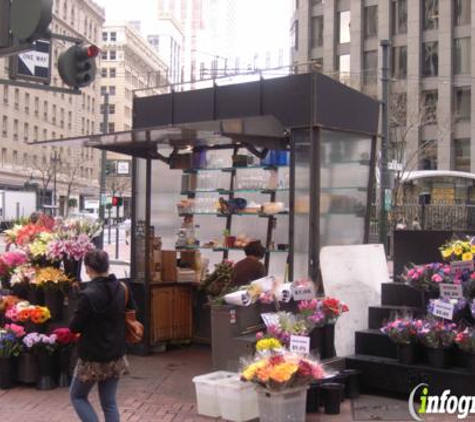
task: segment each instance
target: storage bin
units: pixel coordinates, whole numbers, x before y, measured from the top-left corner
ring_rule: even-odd
[[[219,395],[221,414],[221,418],[229,421],[238,422],[243,422],[258,418],[259,414],[257,399],[257,394],[253,384],[240,381],[239,375],[219,382]]]
[[[217,371],[211,373],[195,377],[193,379],[195,386],[197,401],[198,414],[211,417],[221,417],[221,412],[219,402],[219,392],[218,388],[219,382],[225,379],[238,376],[237,373],[225,371]]]
[[[260,388],[256,389],[258,397],[258,403],[260,419],[261,422],[305,422],[306,418],[306,407],[307,387],[303,387],[281,391],[272,391]]]

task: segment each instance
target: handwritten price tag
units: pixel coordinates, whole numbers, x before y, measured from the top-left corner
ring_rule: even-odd
[[[463,292],[463,288],[461,285],[447,284],[440,284],[440,296],[452,299],[463,299],[464,297]]]
[[[469,260],[465,261],[451,261],[450,265],[451,267],[451,273],[453,274],[459,271],[467,270],[472,271],[474,270],[474,261],[472,260]]]
[[[309,283],[302,286],[292,286],[292,294],[295,301],[311,300],[315,298],[316,296],[315,287],[313,283]]]
[[[307,336],[299,336],[291,335],[290,340],[290,352],[298,354],[305,355],[309,354],[310,348],[310,338]]]
[[[453,320],[454,306],[455,305],[449,304],[438,300],[434,302],[434,307],[432,313],[434,315],[438,317],[443,318],[449,320]]]

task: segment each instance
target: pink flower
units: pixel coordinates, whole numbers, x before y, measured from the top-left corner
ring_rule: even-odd
[[[26,332],[23,326],[22,326],[15,324],[11,323],[13,324],[6,324],[4,328],[13,332],[17,338],[21,338],[21,337],[25,336]]]
[[[441,283],[443,280],[443,278],[438,274],[434,274],[432,277],[432,281],[437,283]]]

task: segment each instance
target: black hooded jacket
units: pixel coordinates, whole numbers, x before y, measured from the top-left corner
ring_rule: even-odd
[[[86,287],[80,294],[75,314],[70,324],[70,328],[73,332],[81,334],[78,346],[78,354],[83,361],[106,362],[117,360],[125,354],[125,291],[122,285],[113,274],[106,277],[98,277],[89,282]],[[127,308],[132,308],[132,302],[130,298]]]

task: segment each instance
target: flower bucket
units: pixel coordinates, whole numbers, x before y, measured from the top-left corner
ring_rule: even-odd
[[[345,388],[344,384],[338,383],[325,383],[321,386],[323,393],[323,399],[325,410],[325,414],[340,414],[341,408],[341,403],[343,395],[344,388]]]
[[[318,356],[321,357],[322,353],[322,349],[324,341],[325,333],[324,327],[316,327],[311,331],[309,336],[310,338],[310,350]]]
[[[30,320],[24,323],[24,327],[27,334],[35,332],[40,333],[44,333],[47,331],[48,325],[47,323],[43,324],[38,324],[34,323]]]
[[[443,348],[439,348],[435,349],[431,348],[428,348],[428,361],[430,366],[441,369],[446,368],[448,365],[447,353],[447,349]]]
[[[287,422],[291,421],[296,422],[305,422],[306,418],[306,412],[307,386],[298,388],[279,391],[273,391],[257,387],[258,402],[260,419],[261,422]]]
[[[77,281],[81,281],[81,272],[82,260],[78,261],[71,259],[66,259],[66,257],[63,261],[63,265],[65,274],[69,277]]]
[[[27,352],[23,352],[20,356],[18,362],[17,380],[23,383],[32,384],[37,382],[38,378],[38,365],[37,361],[36,356],[31,353]]]
[[[316,382],[315,382],[310,385],[310,386],[307,392],[306,407],[306,413],[318,413],[319,411],[320,397],[320,383]]]
[[[61,321],[63,318],[64,296],[63,292],[61,290],[53,288],[49,288],[44,290],[45,306],[51,311],[51,319],[54,321]]]
[[[44,297],[43,290],[40,289],[33,285],[28,285],[26,293],[26,300],[31,303],[29,304],[36,305],[41,305],[41,307],[44,303]]]
[[[35,387],[39,390],[50,390],[56,388],[56,384],[54,380],[54,360],[52,355],[42,350],[37,354],[38,362],[38,379]]]
[[[475,373],[475,355],[474,353],[470,353],[466,361],[467,363],[467,367],[470,373]]]
[[[334,343],[335,341],[335,324],[328,324],[323,327],[323,342],[321,352],[321,359],[328,359],[332,358],[336,356],[336,352]]]
[[[0,358],[0,389],[11,389],[14,385],[14,362],[12,358]]]
[[[408,343],[410,344],[398,344],[397,347],[397,354],[398,362],[402,364],[413,364],[414,362],[414,348],[413,344]]]
[[[69,387],[71,379],[70,372],[70,366],[71,352],[69,348],[63,348],[59,350],[59,370],[58,383],[58,387],[65,388]]]
[[[345,380],[345,397],[351,399],[355,399],[359,397],[359,376],[361,371],[353,369],[346,369],[342,371],[341,370],[341,374],[346,377]]]

